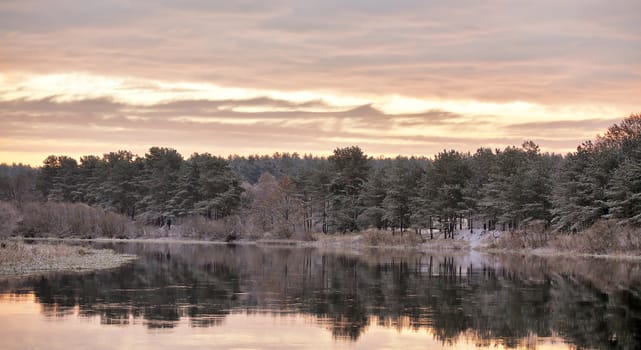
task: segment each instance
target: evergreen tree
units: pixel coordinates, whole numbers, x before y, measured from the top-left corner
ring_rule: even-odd
[[[73,202],[82,200],[82,194],[78,189],[78,165],[75,159],[65,156],[57,156],[51,155],[44,160],[44,164],[37,178],[37,187],[41,192],[45,198],[57,201],[64,201]]]
[[[196,203],[200,202],[202,198],[200,187],[201,176],[198,164],[191,159],[183,163],[183,164],[177,190],[172,201],[175,205],[172,212],[177,216],[182,216],[199,214],[195,207]]]
[[[431,215],[437,216],[443,225],[447,222],[452,223],[458,216],[469,209],[466,204],[464,188],[472,174],[471,173],[464,155],[458,152],[453,151],[444,151],[437,154],[432,164],[427,170],[426,175],[422,184],[422,193],[428,200],[427,204]]]
[[[604,201],[603,193],[594,175],[596,170],[593,159],[593,143],[588,142],[579,147],[575,153],[567,155],[559,171],[553,193],[552,222],[556,230],[567,231],[579,231],[590,226],[599,218],[606,213],[607,208]]]
[[[628,159],[615,171],[610,181],[606,192],[607,198],[607,203],[610,208],[609,213],[606,217],[619,219],[622,224],[631,224],[641,226],[641,162],[634,160]]]
[[[345,148],[338,148],[334,150],[334,154],[328,158],[331,169],[334,173],[330,187],[331,195],[331,223],[333,229],[340,232],[353,231],[357,229],[357,221],[358,215],[362,212],[362,208],[358,200],[369,173],[370,167],[369,160],[359,147],[353,146]]]
[[[175,204],[172,200],[177,189],[176,185],[183,158],[176,150],[168,148],[153,147],[145,155],[143,172],[141,178],[141,184],[144,189],[144,195],[137,205],[144,211],[143,215],[149,220],[156,221],[162,224],[165,218],[170,216],[174,213],[172,209]]]
[[[372,171],[366,183],[365,184],[359,200],[364,209],[362,213],[360,213],[357,219],[359,228],[365,228],[374,227],[378,229],[386,228],[389,226],[385,216],[384,200],[385,200],[387,193],[387,168],[380,168]]]
[[[102,184],[99,188],[102,198],[101,204],[108,209],[112,209],[116,212],[134,217],[136,202],[140,200],[138,193],[137,178],[139,172],[134,161],[135,156],[129,151],[118,151],[108,153],[103,156],[103,163],[102,170],[104,171]]]
[[[418,189],[419,184],[418,180],[423,172],[423,168],[417,159],[410,158],[397,157],[387,171],[386,192],[382,203],[384,211],[383,219],[393,228],[399,228],[401,233],[411,226],[412,210],[412,200]]]
[[[193,164],[197,165],[200,175],[199,187],[200,195],[199,201],[194,204],[195,210],[209,218],[218,219],[232,214],[238,208],[242,191],[239,178],[232,171],[227,160],[206,153],[204,154],[195,154],[189,159]]]

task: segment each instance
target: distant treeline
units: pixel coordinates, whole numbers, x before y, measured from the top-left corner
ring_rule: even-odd
[[[286,233],[300,231],[346,232],[371,228],[401,230],[440,227],[445,229],[476,227],[488,229],[514,229],[533,224],[562,231],[576,231],[584,229],[601,219],[612,219],[624,224],[641,225],[641,114],[635,114],[612,126],[601,136],[580,145],[576,151],[565,156],[541,152],[535,143],[526,140],[520,147],[511,146],[501,149],[480,148],[472,154],[447,149],[431,158],[401,157],[376,159],[366,155],[356,146],[336,149],[330,157],[279,153],[269,156],[232,156],[225,158],[204,154],[194,154],[186,159],[174,149],[153,147],[142,157],[127,151],[112,152],[101,156],[84,156],[78,160],[65,156],[48,156],[40,169],[20,165],[0,165],[0,200],[14,201],[19,205],[27,201],[42,200],[85,203],[102,207],[147,223],[163,224],[166,220],[198,215],[213,219],[237,216],[245,224],[260,230]]]

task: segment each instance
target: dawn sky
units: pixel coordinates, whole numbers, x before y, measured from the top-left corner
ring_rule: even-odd
[[[85,155],[124,149],[143,155],[150,146],[174,147],[186,156],[194,152],[209,152],[216,155],[285,152],[327,154],[337,147],[359,144],[368,155],[431,155],[445,148],[471,152],[480,146],[503,147],[531,139],[547,151],[566,152],[630,114],[641,112],[641,0],[472,1],[290,0],[268,1],[0,1],[0,162],[21,162],[39,165],[47,154]]]

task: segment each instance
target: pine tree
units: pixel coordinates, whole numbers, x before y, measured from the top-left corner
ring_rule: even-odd
[[[136,178],[138,175],[138,170],[134,163],[135,156],[129,151],[118,151],[108,153],[103,156],[103,164],[102,169],[104,172],[101,185],[99,188],[102,200],[100,202],[105,208],[112,209],[117,212],[131,216],[135,216],[135,207],[136,203],[139,199]]]
[[[602,181],[603,175],[599,175],[602,171],[595,160],[595,147],[591,142],[587,142],[577,148],[576,152],[568,155],[562,163],[553,192],[552,201],[553,207],[552,212],[553,216],[552,222],[556,230],[577,232],[590,226],[601,217],[607,214],[607,206],[605,199]]]
[[[621,224],[632,224],[637,226],[641,226],[641,162],[628,159],[615,171],[610,181],[606,192],[607,198],[607,203],[610,208],[609,213],[606,217],[620,219]]]
[[[178,175],[183,159],[182,157],[176,150],[168,148],[153,147],[145,155],[143,173],[141,177],[141,184],[144,189],[144,196],[138,202],[138,207],[144,210],[144,214],[148,221],[157,221],[162,224],[166,218],[173,214],[173,208],[175,204],[172,200],[177,189],[175,185],[178,179]]]
[[[358,216],[362,211],[362,207],[358,201],[360,194],[369,174],[370,168],[369,160],[359,147],[354,146],[345,148],[338,148],[334,150],[334,154],[328,158],[331,168],[334,173],[330,186],[331,195],[330,208],[331,212],[330,221],[333,229],[340,232],[353,231],[357,229],[357,220]]]
[[[242,190],[239,178],[232,171],[227,160],[205,153],[205,154],[193,154],[190,161],[197,165],[200,173],[200,179],[199,190],[201,195],[200,199],[194,206],[196,211],[212,219],[218,219],[230,215],[239,207]]]
[[[418,160],[414,158],[405,158],[398,156],[387,170],[386,193],[382,204],[384,211],[383,219],[393,228],[399,228],[401,232],[412,226],[412,214],[414,198],[418,190],[419,184],[419,180],[424,170],[423,164]]]
[[[194,215],[199,213],[195,208],[195,204],[199,202],[202,198],[200,188],[200,172],[198,164],[192,160],[184,162],[181,170],[181,174],[178,185],[178,188],[171,203],[175,203],[173,210],[174,215],[179,216]]]
[[[364,187],[359,199],[360,203],[362,203],[364,209],[362,213],[360,213],[357,219],[359,228],[364,229],[371,227],[374,227],[379,229],[386,228],[388,225],[387,221],[384,217],[385,213],[384,204],[384,200],[387,194],[387,188],[386,179],[387,181],[386,167],[372,171]]]
[[[65,156],[57,156],[51,155],[44,160],[44,164],[37,178],[37,189],[42,193],[44,197],[51,200],[73,202],[82,200],[82,193],[78,191],[78,165],[75,159]]]

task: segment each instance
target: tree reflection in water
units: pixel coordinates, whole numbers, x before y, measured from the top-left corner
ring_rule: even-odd
[[[309,248],[287,248],[252,246],[157,244],[108,244],[115,250],[140,255],[140,260],[119,269],[86,274],[57,274],[0,282],[3,292],[23,293],[34,292],[45,316],[62,317],[76,313],[85,317],[98,316],[104,325],[125,325],[140,321],[150,328],[172,328],[185,318],[192,327],[208,327],[220,325],[230,313],[286,315],[293,314],[313,315],[318,324],[331,330],[335,337],[354,341],[374,323],[381,326],[430,331],[440,341],[453,344],[464,338],[481,345],[497,341],[508,347],[523,346],[533,337],[560,337],[580,348],[641,348],[641,297],[641,264],[602,260],[543,258],[515,256],[495,257],[451,256],[379,251],[357,254],[341,254]]]

